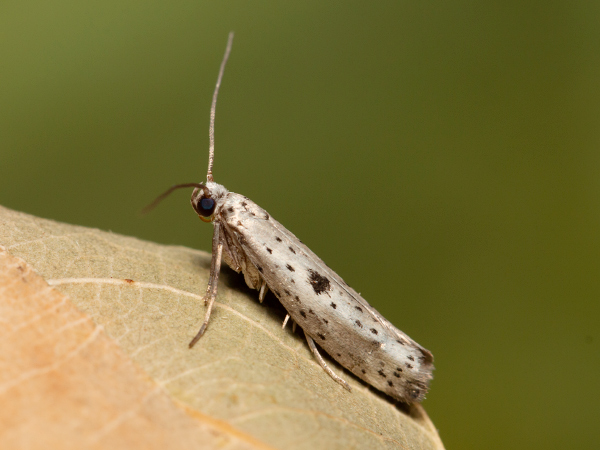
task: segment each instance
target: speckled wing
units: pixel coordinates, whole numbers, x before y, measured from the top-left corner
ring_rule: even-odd
[[[229,193],[228,198],[222,209],[221,216],[228,233],[235,237],[236,243],[286,309],[294,321],[334,359],[361,379],[396,399],[410,403],[422,400],[427,391],[433,367],[431,353],[419,345],[383,317],[294,235],[252,201],[238,194]]]

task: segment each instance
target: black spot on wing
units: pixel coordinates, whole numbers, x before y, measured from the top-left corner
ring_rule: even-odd
[[[361,322],[358,320],[356,320],[355,323],[359,328],[362,328],[363,327]]]
[[[278,242],[282,242],[282,239],[280,237],[276,237],[276,241]]]
[[[431,355],[431,353],[427,351],[425,351],[420,357],[419,355],[419,360],[421,364],[431,364],[433,361],[433,355]]]
[[[263,273],[263,268],[261,266],[257,266],[258,271],[261,273]]]
[[[379,375],[385,378],[387,377],[385,373],[384,373],[382,369],[381,368],[378,372]]]
[[[286,267],[289,271],[293,272],[296,270],[289,264],[287,264]]]
[[[272,254],[272,249],[271,249],[268,247],[266,247],[266,251],[267,250],[269,254]]]
[[[323,340],[326,340],[325,336],[323,335],[325,334],[319,333],[316,335]]]
[[[329,305],[334,309],[338,308],[337,307],[337,305],[333,302]]]
[[[407,356],[407,360],[408,358],[409,360],[414,361],[414,357],[411,355]]]
[[[355,306],[355,309],[362,313],[363,311],[361,307],[359,306]]]
[[[300,313],[302,317],[306,318],[307,316],[305,311],[301,310]]]
[[[296,254],[295,250],[290,246],[288,247],[290,251],[294,254]]]
[[[326,293],[330,290],[330,282],[328,279],[312,269],[308,269],[309,275],[308,280],[316,294],[319,295],[325,292]]]
[[[378,332],[375,328],[371,328],[370,330],[373,334],[377,335],[378,333]]]
[[[390,387],[393,387],[393,382],[390,380],[389,379],[388,384]]]
[[[406,366],[408,369],[412,369],[413,367],[411,364],[407,363],[406,362]]]

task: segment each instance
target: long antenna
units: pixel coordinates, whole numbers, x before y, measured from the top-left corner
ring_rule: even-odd
[[[212,171],[214,162],[214,134],[215,114],[217,98],[225,67],[231,51],[234,33],[230,31],[224,56],[220,68],[217,81],[213,95],[210,113],[209,142],[209,159],[207,175],[207,181],[212,183],[213,179]]]
[[[206,186],[201,183],[186,183],[182,184],[174,185],[166,191],[160,195],[150,204],[145,207],[141,212],[142,216],[146,214],[156,207],[161,201],[169,195],[175,190],[181,188],[194,187],[197,189],[204,189],[206,193]]]

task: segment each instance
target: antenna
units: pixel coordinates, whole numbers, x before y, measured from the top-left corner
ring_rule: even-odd
[[[215,118],[216,102],[225,67],[231,51],[234,33],[230,31],[224,56],[220,68],[217,81],[213,95],[210,113],[209,140],[209,159],[207,175],[207,182],[213,182],[213,177],[212,172],[214,161],[214,130]]]
[[[206,195],[208,191],[205,185],[201,183],[184,183],[182,184],[174,185],[166,191],[160,195],[150,204],[145,207],[141,212],[142,216],[146,214],[152,210],[165,198],[169,195],[175,190],[181,188],[194,187],[197,189],[203,189]]]

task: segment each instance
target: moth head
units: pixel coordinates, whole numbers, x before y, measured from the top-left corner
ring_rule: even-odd
[[[210,190],[207,186],[203,185],[203,186],[195,188],[191,196],[191,204],[201,220],[205,222],[212,222],[214,218],[214,214],[217,204],[216,198],[213,197]]]

